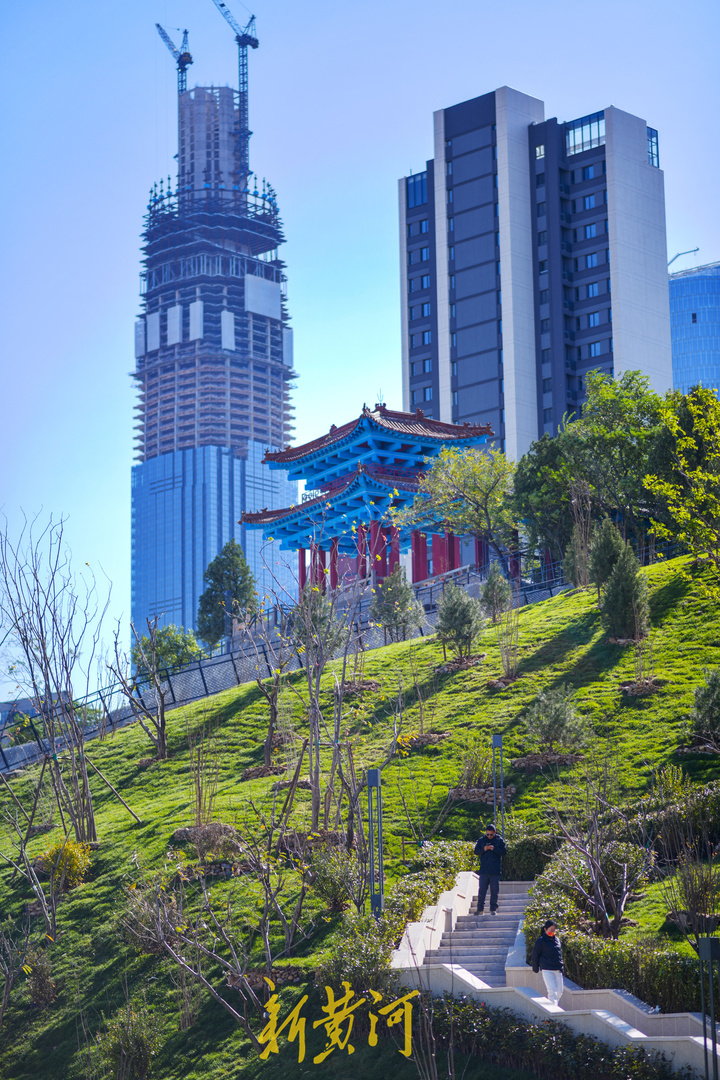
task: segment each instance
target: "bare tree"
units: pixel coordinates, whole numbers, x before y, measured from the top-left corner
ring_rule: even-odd
[[[505,679],[514,680],[517,676],[519,657],[519,634],[520,600],[519,591],[516,584],[513,589],[512,601],[503,611],[499,613],[496,625],[497,638]]]
[[[203,718],[199,729],[193,732],[188,724],[187,731],[190,754],[191,774],[191,787],[195,809],[195,826],[209,825],[212,816],[219,780],[218,723],[207,722],[203,710]]]
[[[700,936],[717,933],[720,922],[720,866],[718,860],[718,849],[711,839],[713,829],[701,801],[694,792],[689,792],[678,811],[667,815],[663,824],[663,840],[667,849],[679,852],[675,865],[671,867],[663,883],[663,894],[668,906],[670,917],[680,929],[693,949],[698,953]]]
[[[564,871],[567,888],[593,917],[596,932],[607,938],[616,939],[619,935],[626,904],[651,872],[654,861],[653,845],[641,817],[628,814],[620,807],[617,790],[617,762],[607,755],[594,771],[587,773],[584,787],[575,798],[567,801],[564,807],[552,806],[550,813],[566,843],[556,856]]]
[[[88,696],[90,675],[100,643],[102,623],[109,601],[109,587],[105,598],[101,597],[89,567],[83,576],[75,577],[64,537],[64,522],[51,519],[43,527],[37,519],[25,523],[16,542],[9,537],[7,522],[0,533],[0,616],[5,629],[4,648],[14,675],[31,697],[42,722],[43,735],[48,745],[51,777],[63,825],[68,819],[78,841],[97,840],[94,809],[85,756],[85,718],[77,698]]]
[[[167,676],[167,671],[158,654],[158,615],[152,621],[147,617],[147,636],[141,636],[131,621],[131,630],[141,662],[137,671],[133,672],[132,661],[122,648],[120,640],[120,626],[116,628],[114,639],[114,655],[110,670],[117,681],[119,690],[132,710],[133,715],[150,739],[155,749],[157,760],[166,760],[168,755],[166,713],[168,702],[172,700],[172,692]]]
[[[280,701],[284,678],[291,668],[296,657],[297,647],[292,635],[292,617],[290,608],[276,603],[274,610],[278,617],[272,622],[262,613],[244,627],[244,643],[255,660],[255,678],[258,688],[265,698],[269,709],[269,722],[264,747],[264,764],[269,767],[272,763],[273,746],[278,727]]]
[[[19,926],[9,917],[0,927],[0,977],[2,977],[2,994],[0,998],[0,1028],[2,1025],[4,1016],[10,1001],[11,995],[25,964],[30,945],[30,919],[26,916]]]

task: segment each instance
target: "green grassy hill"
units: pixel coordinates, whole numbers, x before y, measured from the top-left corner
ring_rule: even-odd
[[[705,782],[720,777],[719,759],[701,755],[676,755],[681,732],[704,667],[720,663],[720,615],[689,574],[687,561],[678,560],[646,570],[651,591],[653,664],[662,689],[650,698],[627,699],[618,688],[635,674],[634,649],[607,643],[592,592],[566,593],[520,612],[520,679],[504,692],[488,689],[487,680],[502,674],[493,628],[488,626],[479,649],[488,655],[477,668],[441,675],[442,649],[432,638],[389,646],[366,655],[363,677],[379,682],[379,688],[355,700],[345,726],[358,737],[357,765],[379,764],[390,741],[392,718],[401,701],[402,733],[451,732],[440,744],[394,758],[384,771],[386,862],[390,881],[402,875],[401,838],[413,839],[399,793],[403,792],[412,817],[432,821],[459,778],[464,747],[477,738],[489,745],[491,733],[504,733],[506,750],[506,782],[518,787],[513,811],[540,826],[560,787],[582,764],[561,770],[563,776],[515,773],[508,762],[529,748],[521,717],[541,689],[561,683],[576,689],[579,709],[590,718],[594,735],[586,754],[611,751],[618,780],[627,796],[645,792],[653,769],[667,762],[680,763],[694,781]],[[59,909],[60,939],[50,951],[58,999],[43,1011],[31,1005],[26,990],[15,992],[0,1035],[0,1077],[4,1080],[85,1077],[83,1023],[94,1033],[130,998],[143,993],[160,1018],[160,1044],[151,1075],[158,1078],[275,1077],[294,1057],[259,1063],[229,1017],[212,1000],[203,1000],[197,1024],[180,1032],[169,968],[158,958],[139,955],[119,930],[127,885],[136,873],[137,860],[147,867],[161,866],[176,828],[194,823],[188,734],[211,722],[218,745],[220,772],[214,818],[231,823],[240,820],[247,797],[262,799],[276,778],[241,782],[243,769],[261,763],[268,708],[257,686],[247,684],[169,715],[169,761],[139,765],[152,751],[138,725],[90,746],[90,756],[143,821],[138,825],[99,780],[93,781],[100,846],[92,855],[90,880],[70,893]],[[380,1076],[392,1068],[400,1080],[417,1074],[396,1052],[379,1049],[355,1057],[352,1072],[345,1055],[322,1066],[293,1067],[293,1075]],[[476,805],[455,807],[441,831],[445,838],[475,839],[491,809]],[[0,872],[0,914],[18,916],[31,898],[25,882],[6,868]],[[339,917],[318,916],[318,931],[303,948],[297,962],[311,970],[314,953],[326,943]],[[282,695],[283,722],[303,734],[303,704],[290,687]],[[307,820],[309,793],[300,791],[292,824],[301,829]],[[12,781],[18,796],[27,803],[31,776]],[[478,1066],[466,1076],[522,1076]],[[33,840],[35,855],[47,847],[56,833]],[[661,917],[658,904],[647,903],[648,923]],[[10,850],[10,837],[0,824],[0,850]],[[328,700],[332,690],[332,671],[326,678]]]

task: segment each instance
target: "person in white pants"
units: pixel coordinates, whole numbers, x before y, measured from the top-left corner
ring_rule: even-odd
[[[553,1005],[558,1006],[563,992],[563,961],[561,944],[556,933],[556,923],[552,920],[547,920],[533,948],[531,962],[532,968],[535,973],[541,972],[547,991],[547,997]]]

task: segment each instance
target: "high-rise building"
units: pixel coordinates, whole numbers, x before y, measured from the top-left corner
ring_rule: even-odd
[[[173,190],[170,179],[152,188],[143,237],[142,313],[136,324],[137,458],[132,477],[132,619],[140,629],[148,616],[189,628],[195,625],[204,569],[231,537],[239,541],[262,590],[274,572],[287,588],[293,583],[278,553],[261,552],[261,538],[238,523],[242,512],[289,505],[297,499],[297,486],[261,462],[265,452],[287,446],[292,432],[290,390],[293,377],[292,336],[286,308],[284,265],[277,252],[284,239],[275,192],[263,182],[261,191],[248,168],[247,85],[239,93],[227,87],[184,88],[189,53],[175,53],[178,60],[178,176]]]
[[[516,459],[543,433],[555,434],[565,415],[581,413],[585,373],[594,369],[616,374],[640,368],[659,392],[672,385],[663,174],[659,168],[657,132],[640,119],[614,107],[567,123],[545,119],[543,102],[507,87],[434,113],[434,157],[423,171],[399,181],[403,379],[403,405],[444,421],[490,423],[500,446]]]
[[[720,261],[671,274],[669,279],[673,372],[673,386],[685,392],[699,383],[710,389],[720,389]]]

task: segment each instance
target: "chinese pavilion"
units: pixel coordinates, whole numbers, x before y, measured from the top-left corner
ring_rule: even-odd
[[[359,417],[339,427],[332,425],[328,433],[308,443],[276,452],[267,451],[263,460],[273,469],[285,469],[289,480],[305,479],[306,489],[302,503],[287,508],[242,514],[242,524],[263,529],[265,536],[274,538],[286,550],[298,550],[299,588],[305,587],[309,570],[312,580],[324,583],[327,579],[333,590],[347,575],[383,579],[398,565],[401,552],[412,551],[412,582],[426,580],[430,558],[434,573],[443,573],[460,566],[460,540],[437,523],[422,530],[395,527],[391,514],[410,505],[419,491],[419,478],[430,460],[446,447],[477,447],[494,434],[489,425],[454,425],[426,417],[421,409],[413,413],[396,412],[379,403],[373,410],[365,406]],[[476,551],[476,562],[486,562]]]

